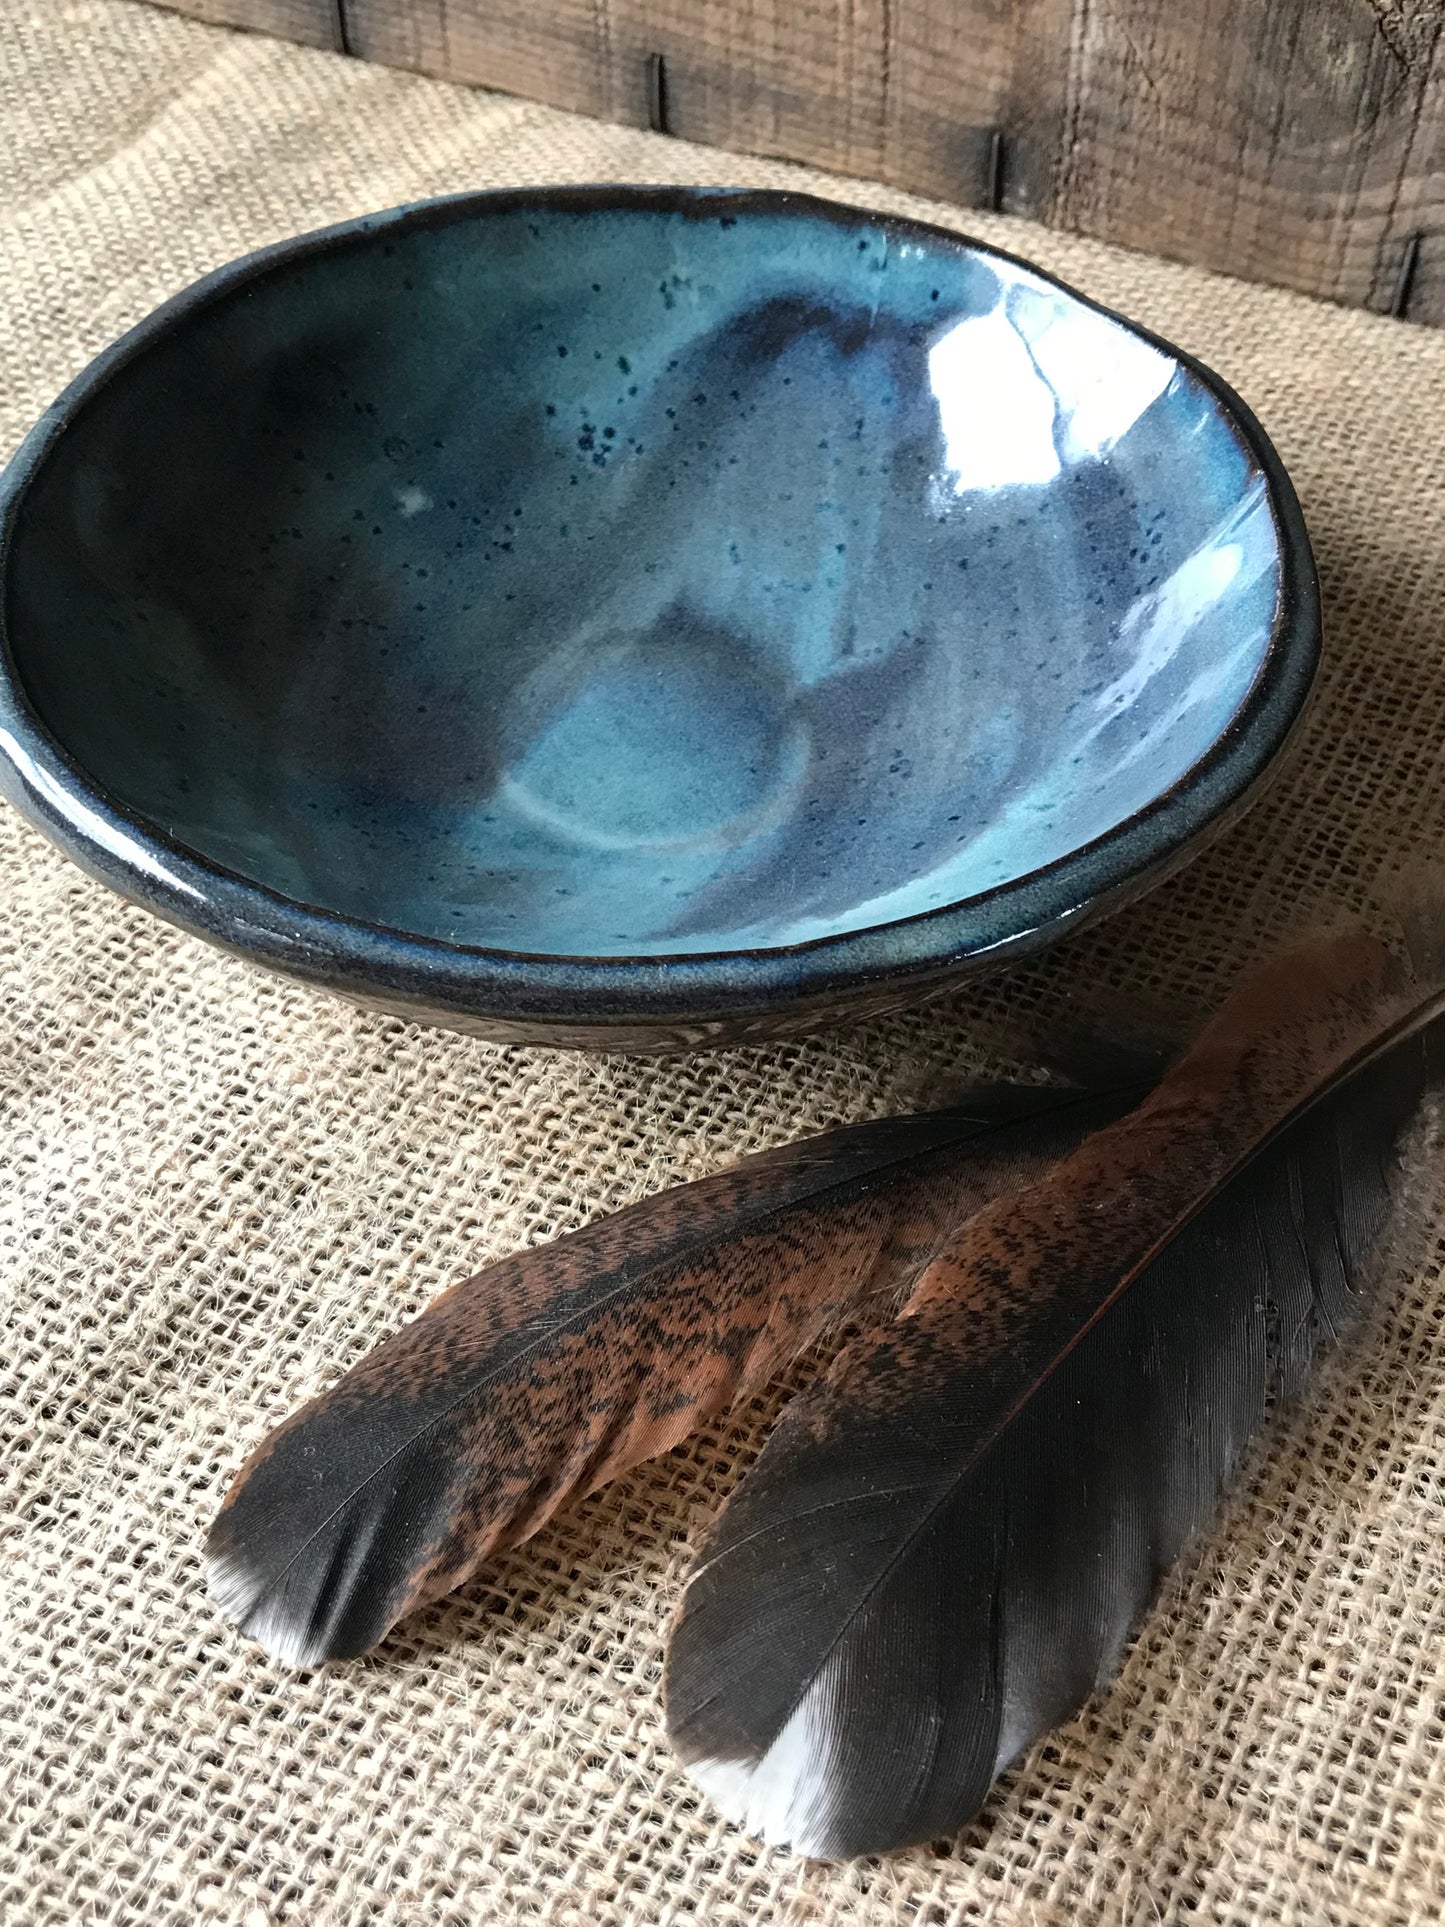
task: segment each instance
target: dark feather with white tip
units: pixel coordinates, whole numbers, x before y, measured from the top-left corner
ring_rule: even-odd
[[[923,1273],[900,1317],[875,1321],[845,1349],[825,1381],[793,1403],[705,1542],[672,1634],[667,1673],[669,1731],[691,1773],[725,1812],[768,1842],[830,1859],[888,1850],[952,1833],[976,1813],[1000,1769],[1110,1679],[1162,1575],[1209,1514],[1275,1393],[1296,1393],[1318,1344],[1353,1317],[1387,1224],[1395,1145],[1434,1079],[1445,1030],[1445,990],[1437,957],[1406,963],[1399,950],[1358,929],[1305,947],[1251,976],[1140,1109],[1103,1129],[1033,1184],[978,1213]]]

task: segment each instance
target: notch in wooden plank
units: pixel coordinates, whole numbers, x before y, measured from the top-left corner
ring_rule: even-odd
[[[984,194],[983,206],[990,212],[998,212],[1002,210],[1004,189],[1005,145],[1002,130],[996,127],[990,131],[986,152]]]
[[[1393,318],[1406,318],[1418,268],[1421,240],[1421,233],[1417,230],[1408,237],[1397,272],[1388,311]]]
[[[665,135],[670,134],[666,62],[663,53],[655,52],[648,56],[646,67],[647,107],[648,125],[651,131]]]

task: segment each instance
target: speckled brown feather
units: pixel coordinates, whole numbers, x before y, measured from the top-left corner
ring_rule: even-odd
[[[1160,1575],[1212,1506],[1274,1389],[1297,1390],[1316,1344],[1347,1317],[1387,1215],[1392,1145],[1436,1072],[1445,1024],[1439,956],[1416,954],[1418,969],[1378,937],[1358,929],[1307,945],[1252,974],[1151,1097],[1026,1186],[979,1211],[923,1270],[899,1317],[876,1319],[848,1345],[822,1383],[795,1401],[704,1544],[674,1630],[667,1670],[668,1724],[681,1756],[718,1804],[770,1843],[830,1857],[884,1850],[948,1832],[972,1816],[1000,1767],[1109,1677]]]
[[[367,1650],[408,1610],[457,1586],[495,1549],[526,1539],[563,1504],[677,1442],[881,1293],[893,1307],[961,1220],[996,1193],[1022,1182],[1140,1094],[1137,1088],[1107,1096],[1002,1086],[943,1112],[860,1125],[745,1160],[707,1180],[662,1193],[551,1245],[504,1260],[454,1288],[268,1437],[240,1470],[213,1529],[209,1549],[212,1588],[229,1615],[281,1657],[302,1665]]]
[[[1097,1131],[1041,1184],[988,1206],[922,1272],[900,1315],[965,1349],[972,1362],[1010,1349],[1022,1319],[1036,1330],[1046,1300],[1055,1296],[1069,1329],[1080,1334],[1075,1308],[1083,1304],[1097,1317],[1199,1205],[1314,1094],[1359,1059],[1387,1048],[1396,1025],[1417,1021],[1423,992],[1411,972],[1379,936],[1361,929],[1330,943],[1294,949],[1254,971],[1154,1093],[1127,1117]],[[1080,1264],[1080,1225],[1087,1227],[1088,1262]],[[1097,1297],[1097,1279],[1110,1278],[1109,1294]],[[847,1370],[846,1356],[835,1363],[835,1376]]]

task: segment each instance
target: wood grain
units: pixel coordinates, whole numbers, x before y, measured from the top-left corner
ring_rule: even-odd
[[[1445,0],[1074,0],[172,0],[184,11],[265,28],[381,61],[639,126],[649,123],[649,60],[665,61],[668,132],[728,149],[795,159],[974,206],[989,197],[991,148],[999,137],[1001,205],[1052,224],[1348,303],[1445,323]]]
[[[158,0],[161,5],[212,24],[248,28],[307,45],[340,51],[344,48],[337,0]]]

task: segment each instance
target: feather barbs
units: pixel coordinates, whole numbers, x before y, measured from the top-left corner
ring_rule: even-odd
[[[660,1194],[551,1244],[504,1260],[448,1292],[262,1442],[237,1477],[211,1531],[210,1585],[224,1611],[287,1663],[309,1665],[366,1651],[407,1611],[458,1586],[494,1551],[528,1538],[564,1504],[672,1445],[769,1378],[826,1332],[873,1306],[891,1313],[961,1216],[1040,1168],[1137,1097],[1137,1090],[1100,1094],[1035,1087],[989,1087],[946,1111],[863,1123],[744,1160],[714,1177]]]
[[[1348,1322],[1387,1216],[1389,1154],[1428,1081],[1442,994],[1375,938],[1355,931],[1258,972],[1135,1112],[1102,1129],[1030,1185],[978,1212],[923,1274],[897,1321],[852,1340],[822,1383],[796,1399],[709,1534],[672,1631],[667,1680],[670,1732],[684,1760],[728,1813],[773,1844],[832,1858],[893,1848],[953,1831],[974,1814],[998,1771],[1110,1677],[1161,1575],[1208,1516],[1275,1390],[1296,1391],[1317,1343]],[[785,1564],[811,1585],[778,1583]]]
[[[882,1851],[956,1830],[1017,1752],[1109,1679],[1166,1568],[1206,1520],[1275,1393],[1297,1391],[1317,1346],[1350,1323],[1388,1220],[1392,1148],[1436,1075],[1445,1033],[1445,943],[1414,946],[1349,925],[1251,972],[1162,1080],[1098,1092],[995,1086],[944,1111],[859,1125],[760,1156],[489,1268],[442,1298],[263,1442],[238,1475],[211,1535],[211,1584],[225,1611],[284,1660],[306,1666],[368,1650],[404,1612],[461,1584],[492,1551],[522,1541],[571,1500],[682,1439],[829,1333],[852,1331],[828,1370],[793,1402],[712,1529],[690,1577],[671,1639],[665,1688],[673,1743],[697,1782],[729,1816],[773,1843],[828,1857]]]

